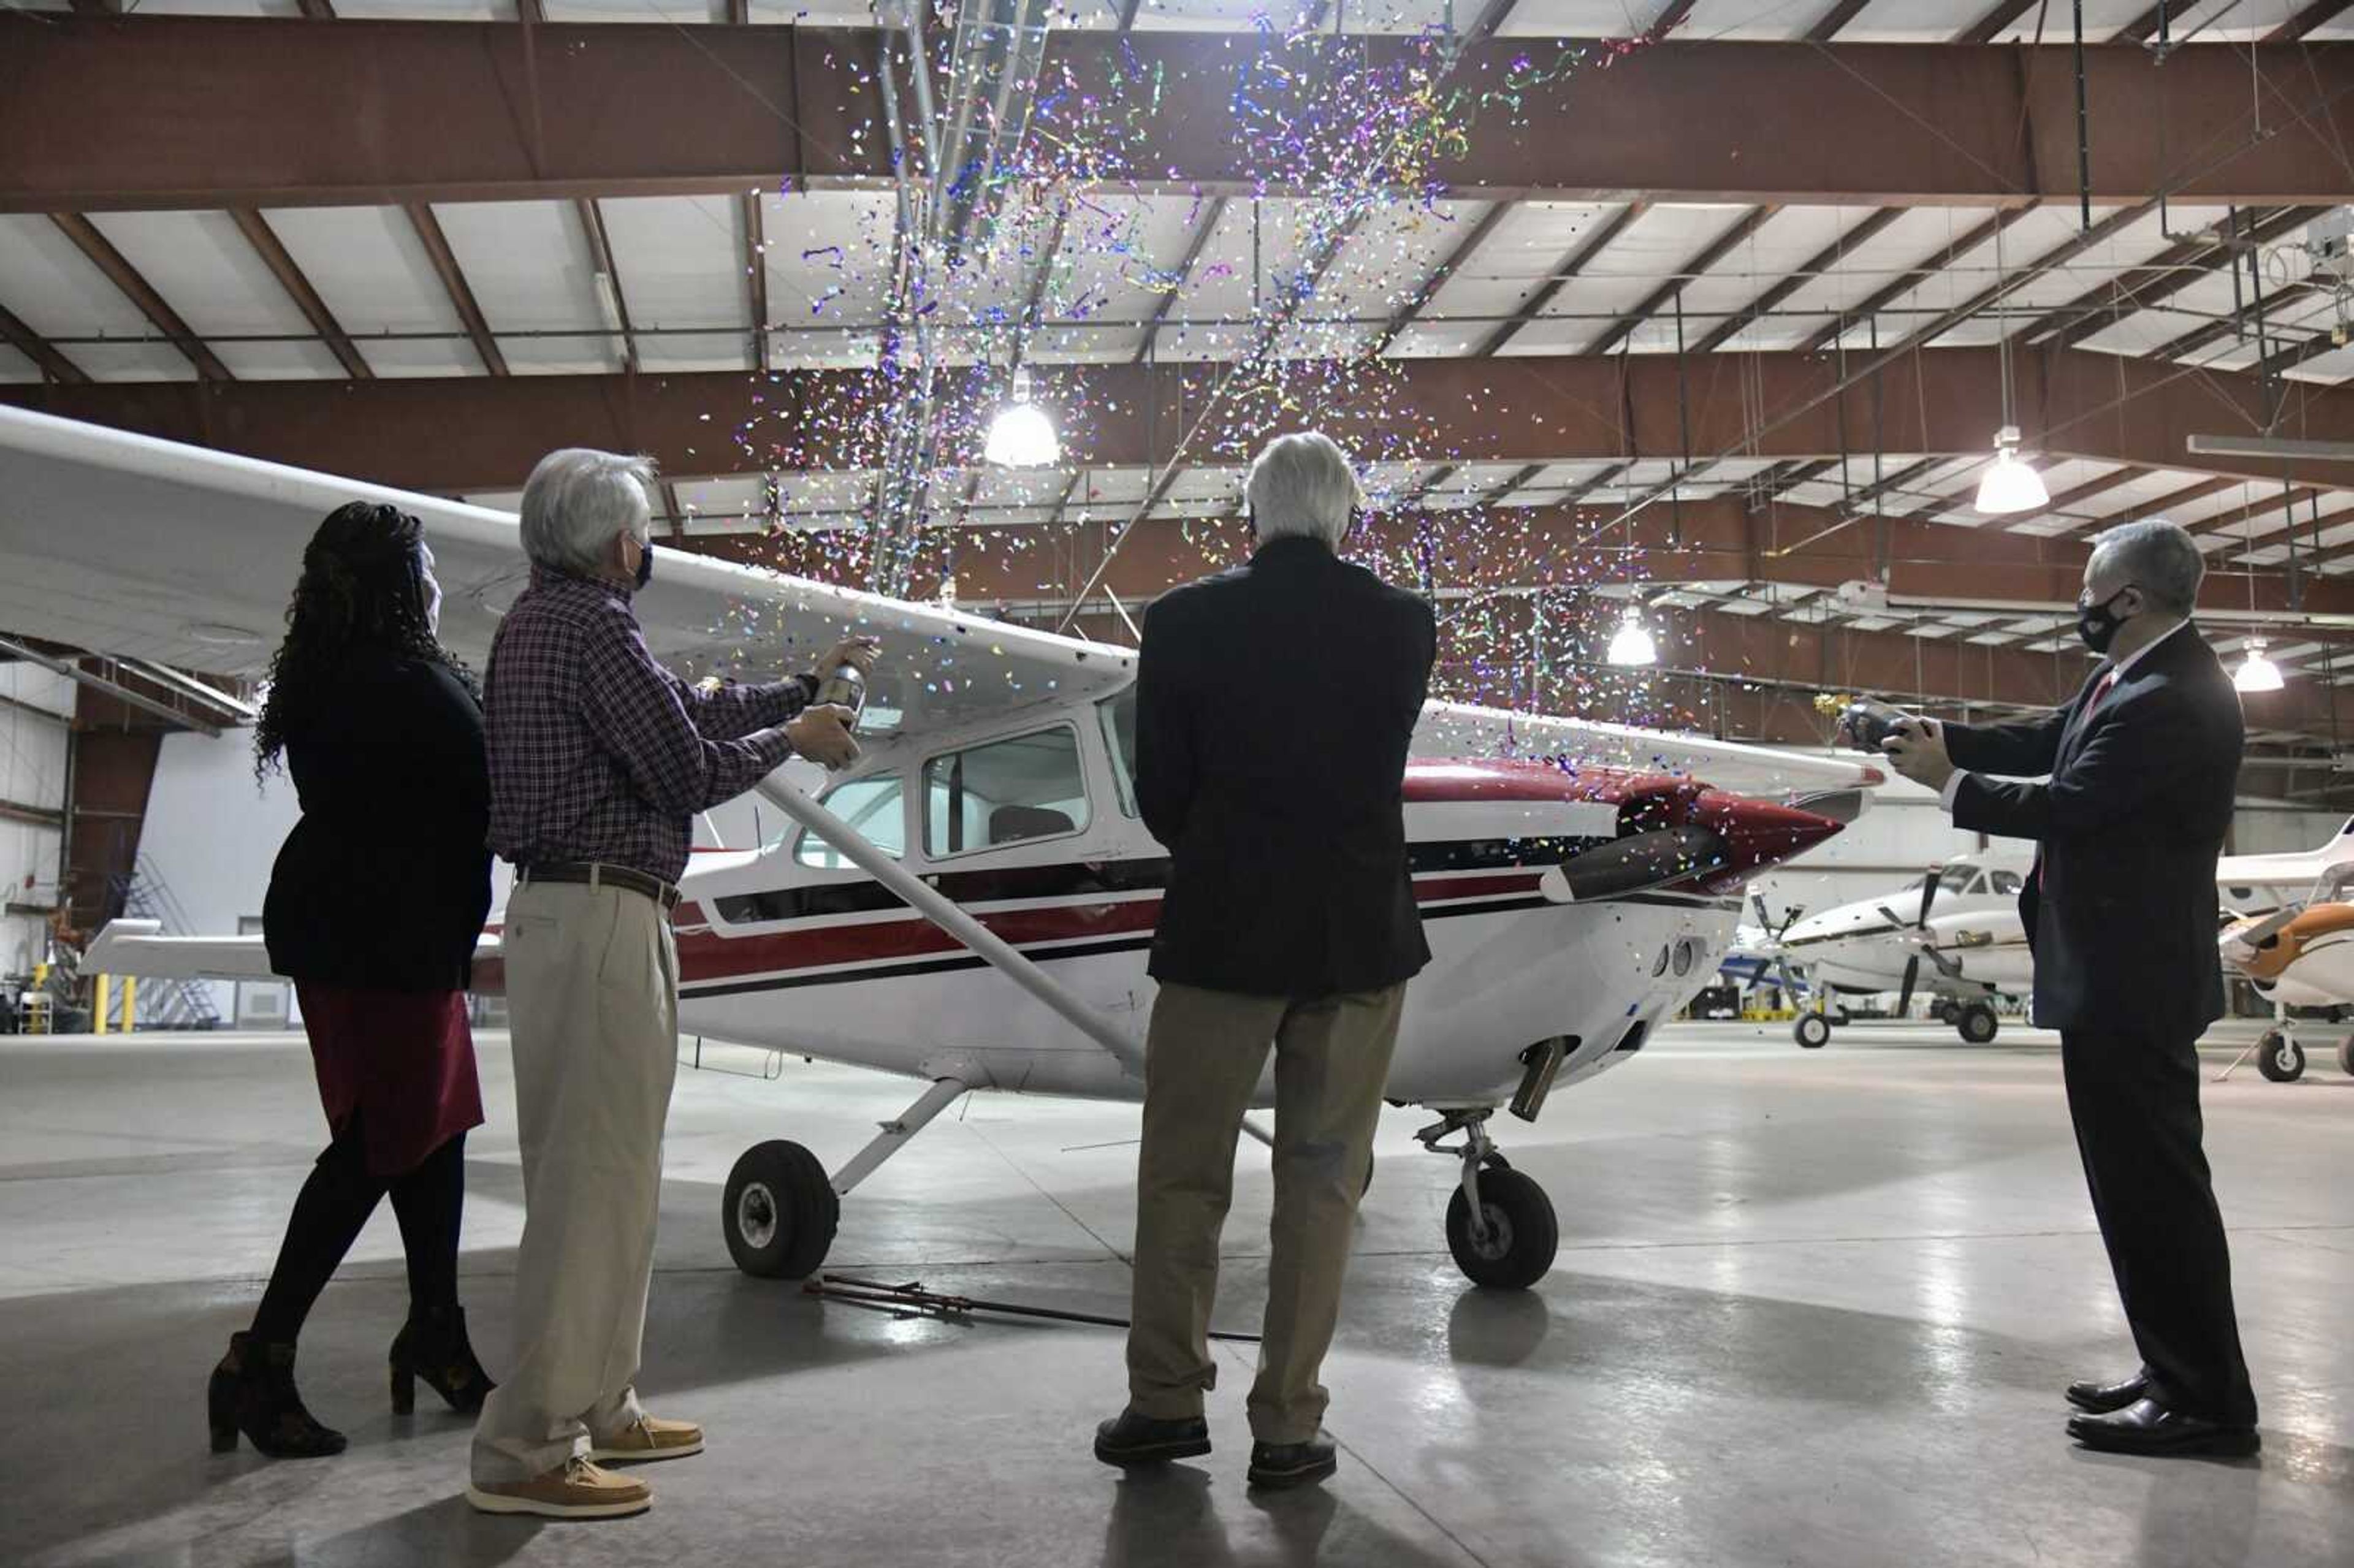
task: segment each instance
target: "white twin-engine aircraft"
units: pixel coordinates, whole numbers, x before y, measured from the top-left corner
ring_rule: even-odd
[[[695,854],[677,910],[682,1031],[900,1074],[926,1084],[909,1108],[832,1175],[800,1144],[764,1142],[741,1157],[725,1190],[724,1224],[732,1255],[751,1274],[794,1277],[818,1267],[835,1236],[839,1201],[940,1111],[974,1088],[1138,1100],[1152,985],[1144,966],[1168,862],[1138,819],[1130,788],[1134,652],[661,550],[654,577],[635,605],[654,654],[683,672],[764,679],[802,665],[852,629],[884,641],[860,733],[864,754],[811,800],[794,762],[760,786],[790,824],[763,843]],[[1387,1092],[1437,1114],[1420,1140],[1460,1163],[1446,1228],[1454,1256],[1475,1282],[1523,1287],[1550,1266],[1557,1235],[1551,1202],[1497,1152],[1486,1124],[1500,1105],[1532,1121],[1551,1091],[1625,1061],[1712,975],[1734,931],[1746,879],[1828,838],[1861,810],[1878,774],[1865,764],[1434,702],[1424,715],[1405,785],[1412,874],[1435,959],[1412,985]],[[477,660],[527,573],[511,515],[0,408],[0,627],[166,665],[251,672],[269,656],[306,539],[325,512],[354,498],[387,501],[424,518],[444,590],[443,639]],[[187,937],[118,920],[85,957],[93,971],[234,979],[269,973],[258,938]],[[476,966],[481,989],[499,987],[495,918]]]

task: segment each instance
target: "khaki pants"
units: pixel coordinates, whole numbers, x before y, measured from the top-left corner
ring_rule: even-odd
[[[1247,1403],[1251,1429],[1259,1441],[1294,1444],[1315,1436],[1330,1397],[1317,1377],[1336,1325],[1341,1289],[1405,987],[1299,1001],[1163,984],[1150,1023],[1130,1333],[1127,1351],[1131,1407],[1143,1415],[1172,1420],[1199,1416],[1217,1374],[1207,1340],[1240,1126],[1273,1043],[1277,1092],[1269,1288],[1258,1374]]]
[[[590,1446],[590,1434],[613,1435],[641,1415],[632,1384],[639,1367],[658,1210],[662,1135],[675,1075],[677,965],[668,917],[659,903],[636,891],[583,885],[525,883],[511,896],[503,937],[526,1214],[515,1270],[514,1349],[481,1415],[472,1448],[473,1479],[482,1485],[515,1481],[548,1472]]]

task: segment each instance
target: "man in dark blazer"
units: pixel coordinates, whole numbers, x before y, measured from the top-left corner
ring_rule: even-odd
[[[1098,1427],[1096,1455],[1113,1466],[1152,1463],[1209,1452],[1203,1398],[1216,1378],[1206,1339],[1240,1125],[1274,1046],[1276,1112],[1269,1296],[1258,1374],[1249,1399],[1252,1484],[1277,1487],[1320,1480],[1336,1467],[1319,1372],[1332,1330],[1406,982],[1428,959],[1409,877],[1403,820],[1403,771],[1435,656],[1435,620],[1428,604],[1337,556],[1363,498],[1344,454],[1324,436],[1282,436],[1257,459],[1246,487],[1256,553],[1247,565],[1165,593],[1143,627],[1136,719],[1136,800],[1148,828],[1172,853],[1172,869],[1149,965],[1160,986],[1149,1033],[1126,1412]]]
[[[2070,1433],[2088,1447],[2142,1454],[2248,1454],[2257,1450],[2256,1407],[2235,1324],[2227,1245],[2202,1147],[2196,1039],[2224,1012],[2214,869],[2232,820],[2244,726],[2233,686],[2190,620],[2205,563],[2189,534],[2168,522],[2149,519],[2109,529],[2096,537],[2076,608],[2079,635],[2105,661],[2064,709],[2020,724],[1968,726],[1908,718],[1884,745],[1901,772],[1940,791],[1957,828],[2040,841],[2039,864],[2021,893],[2021,915],[2034,954],[2033,1022],[2061,1031],[2068,1100],[2096,1215],[2143,1366],[2122,1383],[2072,1384]]]

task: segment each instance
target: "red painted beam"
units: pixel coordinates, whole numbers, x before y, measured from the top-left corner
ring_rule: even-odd
[[[843,28],[355,20],[294,29],[266,18],[0,15],[0,209],[55,211],[567,198],[885,181],[889,173],[876,92],[852,93],[850,66],[876,58],[876,34]],[[2010,204],[2077,185],[2073,78],[2067,51],[1996,46],[1737,42],[1667,38],[1613,64],[1514,84],[1519,113],[1486,115],[1463,150],[1428,171],[1463,194],[1787,203]],[[2096,46],[2085,50],[2089,112],[2096,125],[2167,125],[2168,135],[2095,137],[2091,171],[2094,199],[2143,199],[2168,186],[2183,201],[2328,204],[2350,194],[2338,148],[2354,140],[2354,57],[2292,45],[2256,45],[2253,65],[2242,49],[2183,48],[2155,71],[2140,48]],[[1254,74],[1260,95],[1324,92],[1333,55],[1395,66],[1430,46],[1395,37],[1266,43],[1231,35],[1066,31],[1050,41],[1038,129],[1051,136],[1133,118],[1138,136],[1108,185],[1255,192],[1263,179],[1324,182],[1317,159],[1279,159],[1235,133],[1236,90],[1262,48],[1289,49],[1296,88]],[[1514,37],[1469,45],[1449,80],[1474,89],[1498,86],[1540,47]]]

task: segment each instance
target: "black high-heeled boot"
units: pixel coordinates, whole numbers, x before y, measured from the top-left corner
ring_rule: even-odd
[[[239,1431],[263,1455],[277,1458],[326,1457],[342,1452],[347,1445],[344,1436],[316,1421],[303,1405],[293,1382],[294,1344],[264,1344],[245,1332],[233,1333],[228,1352],[211,1375],[207,1394],[212,1451],[218,1453],[234,1450]]]
[[[414,1381],[421,1380],[440,1395],[451,1410],[463,1414],[476,1414],[495,1384],[482,1367],[470,1344],[461,1307],[453,1306],[411,1316],[398,1334],[389,1351],[391,1403],[394,1413],[406,1415],[414,1410]]]

